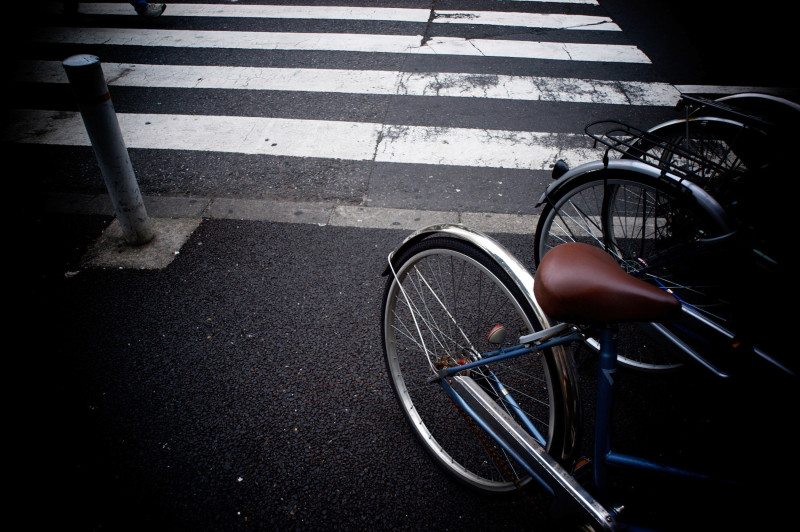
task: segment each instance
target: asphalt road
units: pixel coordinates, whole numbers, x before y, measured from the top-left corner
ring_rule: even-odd
[[[169,267],[160,270],[80,269],[79,257],[111,219],[104,217],[30,213],[25,222],[36,238],[19,247],[23,283],[17,282],[10,331],[24,330],[22,347],[12,354],[12,453],[14,514],[28,526],[45,529],[66,526],[82,530],[530,530],[536,514],[524,499],[489,500],[457,485],[433,465],[407,429],[391,393],[382,358],[378,318],[383,281],[380,275],[386,255],[408,232],[232,220],[204,220]],[[777,436],[789,422],[779,382],[757,380],[751,370],[743,381],[717,382],[692,369],[670,375],[651,376],[623,373],[618,436],[621,448],[695,464],[691,448],[698,444],[710,446],[715,467],[752,467],[771,482],[758,489],[763,498],[720,500],[708,488],[657,495],[669,484],[642,485],[634,481],[632,512],[654,512],[665,529],[704,529],[670,521],[692,511],[706,526],[781,519],[787,506],[770,467],[782,465],[778,480],[794,467],[791,456],[780,451],[792,442]],[[594,359],[579,354],[587,427],[591,427]],[[531,237],[498,233],[495,237],[521,257],[531,244]]]
[[[20,406],[24,424],[19,432],[24,459],[18,494],[33,507],[24,515],[30,525],[70,525],[83,530],[151,529],[162,530],[310,529],[463,529],[487,522],[497,529],[524,529],[525,515],[517,502],[491,503],[453,484],[434,467],[410,436],[389,388],[381,353],[378,319],[383,280],[379,275],[388,251],[406,235],[402,232],[226,220],[203,222],[167,270],[81,270],[77,262],[81,251],[109,220],[99,217],[42,217],[41,237],[30,251],[40,253],[25,269],[32,276],[22,295],[43,331],[31,335],[35,356],[22,356],[19,375],[27,384]]]

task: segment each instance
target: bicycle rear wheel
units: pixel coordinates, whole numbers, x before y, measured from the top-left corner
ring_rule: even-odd
[[[633,144],[632,151],[640,159],[672,172],[684,175],[711,195],[725,211],[733,228],[737,231],[740,244],[721,271],[737,270],[740,279],[731,279],[722,321],[717,316],[712,319],[736,334],[741,345],[750,345],[781,359],[784,347],[773,336],[762,332],[771,329],[780,330],[790,326],[785,313],[752,312],[765,303],[765,295],[779,293],[790,283],[789,266],[793,258],[786,243],[791,237],[791,209],[787,207],[792,195],[775,196],[776,187],[785,185],[785,176],[796,174],[793,152],[799,140],[796,125],[800,115],[800,106],[792,102],[764,95],[743,94],[719,99],[744,115],[739,117],[725,113],[711,107],[703,107],[686,120],[673,121],[657,126]]]
[[[680,170],[699,185],[713,194],[726,186],[726,180],[733,179],[747,171],[749,167],[758,164],[758,144],[763,142],[761,135],[751,132],[742,123],[716,118],[700,118],[674,122],[659,126],[649,131],[666,142],[654,142],[648,137],[640,139],[637,146],[644,153],[647,160],[669,171]]]
[[[703,243],[718,235],[702,210],[674,188],[659,180],[629,172],[620,174],[588,174],[578,178],[550,197],[541,214],[535,238],[535,261],[537,265],[549,249],[566,242],[583,242],[600,247],[615,257],[626,271],[672,292],[684,302],[718,322],[729,321],[732,310],[725,294],[727,282],[721,266],[723,258],[718,247],[708,247]],[[618,357],[620,364],[634,369],[660,371],[676,369],[683,363],[667,350],[648,348],[627,350]]]
[[[485,492],[504,493],[525,485],[530,479],[443,391],[440,384],[431,380],[436,368],[477,360],[480,354],[517,343],[520,336],[543,328],[535,314],[505,271],[476,246],[455,238],[431,237],[414,244],[393,262],[394,274],[387,281],[383,302],[382,336],[386,362],[392,385],[404,414],[417,439],[438,464],[459,481]],[[564,459],[568,452],[562,437],[566,423],[577,422],[566,414],[565,400],[560,388],[559,375],[567,374],[559,368],[566,358],[565,352],[559,348],[521,356],[505,363],[497,362],[471,371],[469,375],[514,417],[515,412],[493,383],[499,381],[533,423],[543,440],[542,444],[555,459]],[[492,345],[486,337],[496,325],[503,325],[507,333],[504,343]],[[579,427],[573,426],[568,430],[575,435]]]
[[[771,263],[788,261],[785,243],[789,236],[790,216],[784,200],[775,197],[775,187],[783,185],[785,176],[796,173],[793,152],[799,140],[796,125],[800,117],[800,105],[776,97],[754,94],[739,94],[717,100],[743,113],[752,113],[741,118],[750,117],[752,123],[740,122],[721,114],[713,108],[701,108],[690,118],[658,125],[649,131],[653,136],[646,136],[635,142],[627,157],[638,158],[669,171],[679,170],[713,196],[752,244],[757,254],[768,257]]]
[[[664,123],[651,129],[648,134],[634,143],[626,156],[637,158],[670,172],[685,176],[708,192],[722,205],[727,208],[740,198],[744,184],[753,175],[753,171],[766,165],[769,142],[766,133],[733,120],[716,117],[700,117]]]

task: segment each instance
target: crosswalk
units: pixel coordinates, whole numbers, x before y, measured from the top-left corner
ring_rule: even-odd
[[[421,36],[312,33],[292,33],[229,31],[146,30],[123,28],[108,29],[104,28],[86,29],[64,28],[45,31],[33,35],[38,42],[74,44],[139,46],[263,50],[331,51],[366,53],[422,54],[577,61],[598,61],[632,63],[650,63],[647,58],[637,47],[622,45],[600,45],[585,43],[561,43],[491,39],[469,39],[446,37],[437,37],[421,42]]]
[[[71,98],[61,60],[78,52],[100,57],[127,145],[132,154],[144,195],[197,196],[333,203],[353,207],[530,215],[557,159],[576,165],[600,157],[583,133],[583,125],[596,118],[629,118],[646,125],[671,112],[681,93],[661,80],[646,55],[629,41],[595,0],[527,1],[434,1],[398,0],[394,2],[339,2],[346,5],[306,5],[300,0],[292,4],[263,2],[169,3],[166,13],[153,24],[143,24],[127,3],[81,3],[78,19],[65,19],[59,3],[49,5],[16,69],[17,91],[4,137],[38,157],[58,190],[74,192],[93,187],[71,175],[77,164],[56,165],[58,160],[90,160],[90,142]]]

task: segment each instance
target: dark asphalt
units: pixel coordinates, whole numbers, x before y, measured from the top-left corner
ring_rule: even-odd
[[[25,217],[29,238],[18,248],[24,283],[17,283],[10,332],[23,331],[22,349],[14,349],[12,415],[17,423],[10,460],[17,473],[12,488],[20,500],[11,513],[38,530],[69,527],[81,530],[526,530],[532,528],[532,510],[522,499],[491,500],[459,487],[433,465],[407,429],[389,387],[382,358],[378,321],[385,256],[408,232],[230,220],[204,220],[172,263],[164,270],[80,269],[78,259],[111,218],[34,212]],[[691,370],[673,375],[646,378],[626,373],[621,398],[621,447],[686,459],[686,447],[721,437],[717,417],[742,419],[713,455],[726,466],[755,466],[760,469],[793,460],[776,449],[787,440],[772,437],[785,427],[785,407],[763,391],[776,383],[748,380],[731,385],[716,383]],[[704,514],[714,523],[752,519],[753,498],[725,507],[747,511]],[[589,428],[591,423],[593,359],[580,358]],[[700,495],[677,491],[680,507],[706,510],[711,494],[701,489]],[[525,256],[532,237],[495,235],[518,256]],[[647,487],[633,491],[649,503],[664,502]],[[773,484],[762,487],[772,505],[782,492]],[[771,411],[749,406],[756,398],[778,409]],[[679,515],[669,505],[658,508],[669,517]],[[777,452],[750,456],[742,453],[752,450]]]
[[[514,503],[479,506],[486,501],[454,485],[432,466],[411,438],[390,391],[382,360],[378,318],[383,279],[379,275],[388,250],[405,236],[403,232],[234,221],[204,221],[170,266],[162,271],[80,270],[78,256],[110,219],[102,217],[53,216],[27,221],[42,229],[25,270],[32,274],[22,295],[33,307],[29,316],[42,329],[29,335],[35,349],[21,356],[27,392],[23,397],[25,429],[20,432],[25,460],[21,478],[33,504],[30,524],[70,525],[82,530],[152,529],[165,530],[310,529],[458,529],[492,521],[497,529],[521,529],[525,516]],[[494,512],[510,510],[501,518]]]

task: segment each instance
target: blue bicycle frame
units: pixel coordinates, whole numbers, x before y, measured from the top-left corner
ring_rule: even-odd
[[[484,353],[478,361],[439,370],[438,379],[444,391],[460,407],[511,457],[556,500],[561,512],[574,512],[578,507],[592,516],[595,522],[610,530],[616,529],[618,525],[614,511],[604,508],[596,499],[603,500],[608,490],[610,468],[617,467],[698,480],[714,480],[712,476],[704,473],[677,468],[640,457],[616,452],[611,449],[612,408],[617,361],[616,332],[611,327],[602,328],[599,333],[600,348],[598,365],[592,474],[596,493],[590,494],[579,485],[574,478],[544,452],[545,441],[526,414],[518,407],[511,392],[504,388],[501,381],[491,373],[488,381],[501,395],[515,415],[520,426],[530,433],[538,444],[537,448],[531,450],[532,444],[520,447],[509,441],[517,437],[511,429],[491,423],[490,417],[497,415],[487,403],[477,405],[466,396],[475,392],[464,384],[470,382],[463,377],[470,370],[481,367],[491,367],[492,362],[533,354],[544,349],[581,340],[583,335],[574,328],[561,324],[551,329],[559,329],[558,336],[540,343],[534,343],[523,337],[519,345]],[[537,334],[544,336],[548,331]]]

